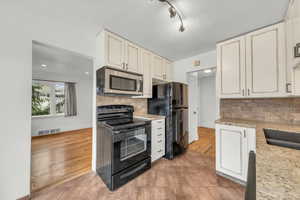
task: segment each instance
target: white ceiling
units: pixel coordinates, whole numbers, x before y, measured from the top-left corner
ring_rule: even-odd
[[[83,31],[83,36],[95,34],[105,28],[117,33],[153,51],[173,60],[177,60],[208,51],[214,49],[216,42],[257,28],[277,22],[283,19],[288,5],[288,0],[172,0],[176,6],[184,15],[184,22],[187,30],[183,33],[178,32],[178,20],[171,20],[168,15],[167,6],[155,0],[150,3],[150,0],[44,0],[42,1],[32,1],[32,4],[26,3],[31,12],[45,19],[50,19],[69,26],[80,27]]]
[[[79,54],[62,49],[54,47],[39,43],[33,42],[32,49],[32,63],[33,77],[41,76],[46,78],[48,74],[56,75],[60,77],[70,77],[82,79],[92,79],[93,73],[92,75],[93,69],[93,63],[92,59],[86,57]],[[46,65],[48,67],[43,67],[42,65]]]

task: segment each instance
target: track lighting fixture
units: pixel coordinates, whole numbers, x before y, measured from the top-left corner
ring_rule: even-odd
[[[158,0],[158,1],[168,4],[170,6],[168,10],[170,15],[170,18],[175,18],[176,16],[177,15],[181,23],[179,30],[180,32],[184,32],[185,30],[185,28],[183,22],[182,17],[180,13],[175,7],[169,0]]]
[[[169,8],[170,18],[174,18],[176,15],[177,14],[175,9],[172,7]]]
[[[184,32],[185,30],[184,26],[182,25],[184,24],[182,24],[179,29],[180,32]]]

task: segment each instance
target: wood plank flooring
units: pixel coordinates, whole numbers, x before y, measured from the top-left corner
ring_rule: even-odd
[[[206,155],[213,158],[214,160],[215,156],[215,129],[208,128],[202,127],[198,127],[198,134],[199,140],[196,141],[189,145],[189,150],[191,151],[198,152],[204,155]]]
[[[92,172],[70,181],[41,191],[33,194],[32,199],[39,200],[60,200],[64,199],[81,200],[244,200],[244,187],[222,177],[216,175],[215,171],[214,158],[192,150],[187,150],[189,151],[173,160],[168,160],[162,159],[153,164],[151,169],[133,180],[117,190],[113,192],[109,191],[104,184],[99,176]]]
[[[42,189],[51,185],[60,183],[82,175],[86,173],[91,171],[92,147],[92,128],[88,129],[84,129],[73,131],[66,132],[54,135],[35,137],[32,139],[31,172],[31,191],[33,192]]]

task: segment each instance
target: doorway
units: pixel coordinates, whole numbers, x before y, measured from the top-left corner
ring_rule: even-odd
[[[198,123],[198,113],[199,107],[198,102],[197,102],[199,98],[198,81],[198,72],[191,72],[187,74],[188,85],[189,91],[188,90],[189,98],[189,144],[190,144],[195,141],[198,140],[198,135],[197,131]]]
[[[190,101],[189,108],[193,108],[190,111],[190,127],[193,139],[191,139],[192,144],[189,147],[190,150],[195,151],[213,158],[215,157],[215,120],[217,119],[219,111],[219,105],[216,95],[216,69],[217,68],[213,67],[188,73],[188,81],[191,92],[189,95]]]
[[[38,42],[34,41],[32,44],[32,103],[31,107],[32,113],[31,133],[32,137],[31,156],[31,193],[39,191],[47,187],[64,182],[91,171],[92,157],[92,115],[93,61],[91,58],[66,50]]]

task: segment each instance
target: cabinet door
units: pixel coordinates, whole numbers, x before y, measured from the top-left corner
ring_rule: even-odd
[[[221,125],[217,125],[216,128],[216,167],[217,171],[241,180],[246,181],[246,177],[247,161],[246,162],[248,152],[247,149],[248,149],[246,135],[246,129],[239,127]]]
[[[172,63],[169,61],[165,59],[164,60],[163,75],[163,79],[170,82],[172,81]]]
[[[246,36],[247,40],[246,46],[247,64],[246,62],[247,74],[247,95],[253,97],[278,97],[286,95],[285,90],[286,85],[285,54],[285,42],[284,23],[274,25],[251,33]]]
[[[218,44],[217,47],[217,95],[221,98],[239,98],[245,96],[245,41],[244,37],[240,37]]]
[[[300,75],[300,61],[297,68],[296,66],[293,70],[292,75],[292,79],[293,85],[292,83],[293,92],[292,90],[293,94],[293,95],[298,96],[300,96],[300,77],[299,79]]]
[[[140,48],[137,46],[129,42],[126,42],[125,53],[126,70],[137,73],[141,73],[140,64]]]
[[[152,96],[152,64],[152,53],[148,51],[144,50],[142,50],[141,57],[141,62],[143,77],[143,96],[151,98]]]
[[[153,58],[153,76],[154,78],[162,80],[163,78],[163,60],[160,56],[154,55]]]
[[[107,32],[106,31],[105,38],[105,44],[106,60],[105,64],[109,66],[121,69],[125,68],[124,67],[124,52],[125,40],[111,33]]]
[[[292,1],[290,1],[290,5],[288,11],[286,19],[286,34],[287,60],[287,69],[286,73],[287,83],[292,85],[293,89],[293,94],[295,95],[299,95],[299,93],[294,93],[296,89],[300,90],[299,86],[296,86],[300,83],[297,83],[297,78],[296,80],[294,74],[299,74],[299,69],[296,69],[296,71],[294,71],[294,67],[299,63],[300,63],[300,58],[295,58],[294,53],[294,48],[298,42],[299,44],[300,42],[300,1],[296,0]]]

